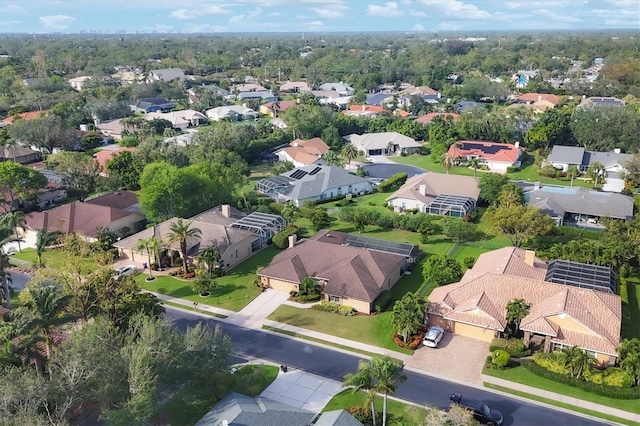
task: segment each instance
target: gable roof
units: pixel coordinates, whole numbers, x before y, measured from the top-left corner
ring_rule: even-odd
[[[514,247],[505,247],[500,249],[495,250],[481,254],[474,265],[473,270],[477,272],[485,272],[542,280],[544,280],[547,272],[548,266],[544,261],[536,257],[532,253],[533,265],[528,264],[525,260],[526,249]]]
[[[582,165],[584,161],[585,151],[585,147],[572,146],[568,146],[554,145],[551,152],[548,157],[548,162],[565,163],[571,165]]]
[[[165,69],[159,69],[149,71],[158,77],[165,82],[169,82],[175,79],[181,79],[185,78],[185,74],[181,68],[169,68]]]
[[[273,92],[265,90],[266,91],[251,91],[241,92],[238,94],[238,98],[242,99],[255,98],[267,99],[272,98],[277,98]]]
[[[558,216],[564,217],[563,211],[567,213],[578,213],[593,216],[603,217],[607,216],[613,218],[626,220],[633,218],[633,198],[622,194],[609,192],[603,192],[580,187],[564,187],[544,186],[539,189],[532,191],[524,195],[528,205],[536,207],[551,208],[555,206],[559,206],[561,211],[556,212]]]
[[[298,244],[276,255],[270,264],[262,270],[258,271],[258,275],[270,277],[298,284],[305,277],[309,276],[328,281],[322,293],[339,296],[344,296],[372,303],[381,291],[391,273],[407,260],[404,256],[331,243],[316,239],[324,235],[328,231],[321,231],[310,239],[301,240]]]
[[[396,132],[382,132],[378,133],[367,133],[360,135],[354,134],[350,135],[350,141],[356,144],[357,147],[363,150],[368,150],[383,149],[387,148],[390,142],[402,148],[414,148],[422,146],[422,145],[414,140],[414,139]]]
[[[622,107],[625,105],[625,101],[614,97],[592,97],[588,98],[584,98],[578,106],[578,108],[589,107]]]
[[[261,106],[271,111],[274,105],[278,105],[277,106],[276,110],[279,112],[283,112],[290,108],[295,106],[297,105],[296,101],[276,101],[272,102],[267,102]]]
[[[311,165],[292,170],[282,174],[281,176],[285,176],[293,179],[285,193],[293,199],[302,200],[318,196],[328,190],[344,186],[357,184],[365,182],[369,182],[368,179],[356,176],[351,174],[342,168],[333,166],[315,165]],[[295,173],[300,171],[306,172],[303,176],[298,179],[292,178]],[[317,168],[321,169],[314,174],[309,173]]]
[[[297,91],[301,92],[304,91],[310,91],[311,89],[308,83],[304,81],[286,81],[288,82],[282,84],[280,87],[280,91],[282,92],[293,91]]]
[[[125,210],[131,210],[131,208],[137,209],[133,211],[139,211],[138,204],[138,197],[134,192],[123,190],[102,195],[94,198],[85,200],[85,203],[110,207]]]
[[[313,139],[306,140],[296,139],[289,144],[290,146],[283,148],[275,153],[286,152],[291,158],[297,162],[309,165],[315,163],[323,154],[329,150],[329,146],[319,138],[311,138]]]
[[[29,120],[45,117],[49,115],[50,110],[44,110],[42,111],[34,111],[26,112],[15,115],[5,117],[2,121],[3,123],[10,124],[14,122],[17,119],[28,121]]]
[[[447,153],[448,157],[457,158],[471,156],[475,156],[490,161],[513,163],[517,161],[520,156],[524,151],[524,148],[509,144],[483,141],[478,141],[462,140],[451,145]]]
[[[206,119],[205,115],[195,110],[187,109],[188,110],[183,110],[167,112],[154,112],[146,113],[143,118],[146,120],[163,119],[169,121],[172,125],[174,127],[185,124],[192,124],[198,120]]]
[[[131,152],[135,152],[139,149],[135,147],[119,147],[114,150],[102,150],[95,152],[92,156],[98,163],[102,170],[106,170],[106,163],[114,157],[119,154],[126,151]]]
[[[197,422],[195,426],[220,426],[224,425],[233,426],[285,426],[309,426],[317,414],[309,411],[284,404],[261,396],[251,397],[235,392],[231,392],[223,398],[203,417]]]
[[[40,152],[25,147],[19,146],[13,147],[0,147],[0,161],[12,160],[15,159],[16,162],[21,163],[26,162],[23,160],[27,160],[34,157],[40,158]]]
[[[446,121],[449,118],[456,120],[460,118],[459,114],[447,112],[430,112],[419,117],[414,121],[425,124],[429,124],[432,121],[437,117],[439,117]]]
[[[503,331],[506,324],[506,304],[514,298],[521,298],[531,305],[530,314],[521,321],[520,329],[534,333],[552,336],[552,341],[612,355],[616,354],[615,349],[620,342],[621,312],[621,301],[619,296],[599,291],[568,286],[532,279],[496,273],[475,271],[475,265],[460,282],[436,288],[428,298],[431,302],[430,313],[440,315],[445,318],[495,330]],[[563,318],[568,316],[583,327],[585,331],[571,330],[552,320],[557,316]]]
[[[533,103],[541,101],[549,102],[555,106],[560,102],[560,98],[558,96],[551,94],[530,93],[526,93],[518,97],[516,101],[520,103]]]
[[[362,426],[363,424],[350,414],[350,413],[343,409],[328,411],[321,414],[314,424],[316,426]]]
[[[213,108],[206,111],[207,116],[217,115],[223,117],[229,115],[258,115],[258,112],[252,109],[242,105],[231,105],[227,106],[222,106]]]
[[[421,202],[425,204],[429,204],[439,195],[443,194],[461,196],[472,198],[477,202],[479,195],[479,190],[477,180],[471,176],[451,175],[431,172],[414,176],[410,178],[395,192],[385,199],[388,200],[399,198],[413,199]],[[420,188],[423,184],[425,188],[424,194],[421,193]]]
[[[260,85],[252,83],[246,83],[242,84],[239,84],[233,87],[233,91],[237,91],[238,93],[249,92],[263,92],[268,90],[268,89]]]

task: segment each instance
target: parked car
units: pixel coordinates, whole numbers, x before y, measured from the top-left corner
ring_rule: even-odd
[[[119,280],[123,277],[133,275],[137,273],[137,266],[135,265],[124,265],[122,266],[117,268],[113,277],[114,280]]]
[[[458,393],[451,393],[450,400],[472,411],[475,419],[490,426],[498,426],[502,424],[503,420],[503,416],[501,412],[492,408],[483,402],[465,397]]]
[[[439,343],[442,339],[444,335],[444,331],[441,327],[435,326],[431,326],[428,330],[424,337],[423,342],[424,346],[433,348],[437,348]]]

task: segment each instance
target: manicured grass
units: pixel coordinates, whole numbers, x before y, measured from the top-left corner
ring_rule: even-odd
[[[376,315],[362,316],[346,316],[308,309],[298,308],[286,305],[281,305],[267,318],[271,320],[355,341],[411,355],[413,351],[398,347],[393,342],[392,338],[394,330],[391,324],[391,312],[384,312]]]
[[[422,423],[427,413],[425,409],[423,408],[390,399],[387,399],[387,425],[392,426],[412,426]],[[358,407],[363,406],[366,395],[361,391],[354,392],[352,389],[346,389],[333,397],[325,407],[323,412],[341,409],[347,410],[351,407]],[[383,407],[383,397],[376,397],[374,403],[376,412],[382,413]]]
[[[541,397],[501,386],[488,383],[484,383],[485,387],[533,400],[578,412],[591,416],[600,418],[618,423],[632,426],[638,424],[632,421],[609,415],[595,411],[590,410],[574,405],[572,405]]]
[[[621,329],[621,338],[640,338],[640,284],[638,276],[636,275],[626,279],[620,286],[620,296],[622,300],[622,313],[623,317]]]
[[[42,259],[46,267],[53,268],[57,268],[67,263],[68,261],[67,255],[61,250],[49,249],[42,254]],[[35,248],[23,248],[21,252],[17,252],[11,257],[24,261],[29,262],[35,266],[37,263],[37,256]],[[87,267],[92,270],[98,269],[97,263],[92,259],[85,259],[84,261]]]
[[[214,317],[221,318],[223,319],[229,317],[226,315],[224,315],[199,309],[197,311],[194,309],[187,306],[181,304],[168,301],[161,301],[161,304],[183,309],[192,310],[201,314],[203,314]]]
[[[233,375],[220,375],[208,378],[207,383],[199,386],[188,384],[179,390],[156,411],[154,424],[193,425],[199,421],[212,407],[230,391],[238,392],[250,396],[259,395],[277,376],[279,367],[260,365],[249,365],[241,368]]]
[[[626,400],[610,398],[581,390],[565,384],[541,377],[521,366],[502,370],[484,369],[482,373],[488,375],[549,391],[595,403],[631,412],[640,414],[640,404],[638,400]]]
[[[168,276],[159,276],[152,282],[145,282],[146,274],[137,275],[136,280],[141,287],[147,290],[167,295],[234,311],[239,311],[262,292],[253,282],[257,279],[256,270],[270,263],[272,259],[280,250],[274,247],[267,247],[231,269],[225,276],[215,279],[219,287],[211,292],[210,297],[201,297],[191,289],[191,280],[181,280]]]

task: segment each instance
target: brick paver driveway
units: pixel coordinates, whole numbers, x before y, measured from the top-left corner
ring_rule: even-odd
[[[406,364],[407,366],[425,371],[446,378],[477,384],[483,384],[480,375],[486,358],[489,354],[489,342],[482,341],[450,333],[446,333],[438,348],[434,349],[421,345]]]

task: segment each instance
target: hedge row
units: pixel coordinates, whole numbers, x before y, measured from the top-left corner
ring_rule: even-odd
[[[489,349],[491,353],[501,350],[507,352],[511,357],[520,358],[525,357],[531,355],[531,350],[526,348],[524,344],[522,339],[508,339],[494,338],[492,341]]]
[[[337,303],[331,302],[323,301],[319,304],[313,305],[311,309],[333,313],[339,314],[345,316],[354,316],[356,313],[355,309],[349,306],[341,305]]]
[[[287,238],[292,235],[299,235],[300,229],[296,226],[292,225],[288,225],[285,229],[275,234],[272,239],[273,244],[277,247],[281,249],[288,248],[289,243]]]
[[[640,387],[627,388],[621,387],[614,387],[576,379],[572,377],[552,372],[530,360],[522,360],[521,365],[525,368],[538,376],[568,385],[581,390],[599,395],[616,399],[623,399],[627,400],[636,399],[640,399]]]
[[[378,184],[377,188],[378,192],[387,192],[396,187],[401,185],[405,183],[409,175],[405,172],[397,173],[392,176],[388,179]]]

